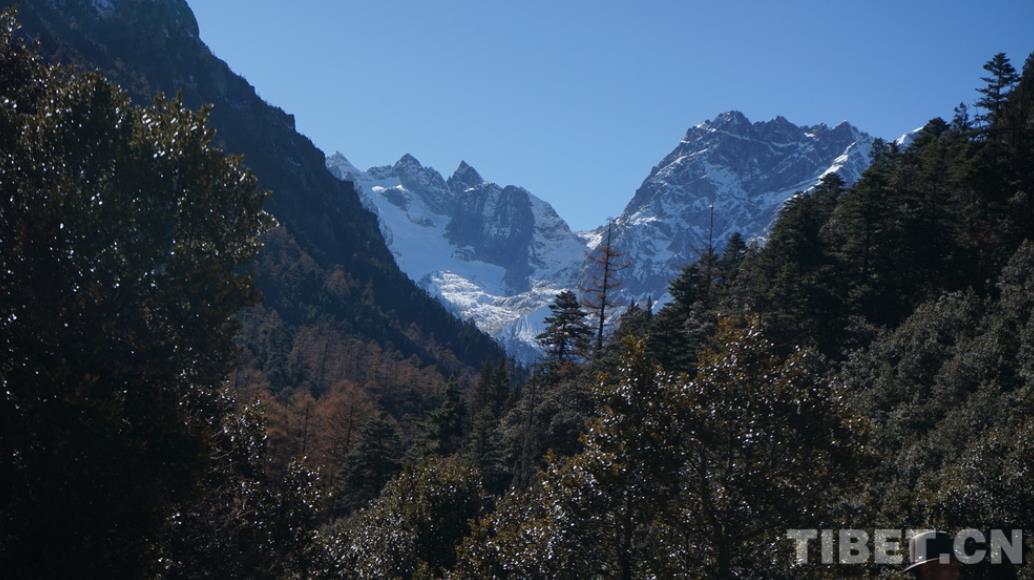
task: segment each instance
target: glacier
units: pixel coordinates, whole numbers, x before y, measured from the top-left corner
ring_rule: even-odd
[[[532,362],[540,355],[535,337],[541,330],[547,307],[557,293],[575,284],[588,248],[586,241],[573,232],[549,204],[524,189],[485,181],[476,170],[463,161],[447,181],[441,174],[407,154],[393,165],[359,170],[339,152],[327,158],[327,166],[336,177],[354,182],[364,204],[379,217],[380,229],[401,270],[460,317],[474,321],[479,328],[496,338],[514,357],[523,362]]]

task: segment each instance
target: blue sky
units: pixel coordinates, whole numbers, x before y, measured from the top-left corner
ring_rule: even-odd
[[[188,0],[198,19],[203,40],[268,101],[296,115],[298,128],[328,154],[340,149],[357,167],[390,164],[407,152],[448,176],[462,158],[479,170],[487,180],[523,186],[548,201],[577,229],[589,229],[618,214],[655,163],[675,146],[688,126],[735,108],[756,121],[781,115],[798,124],[850,122],[876,136],[893,137],[936,116],[948,116],[959,100],[974,101],[982,65],[994,52],[1007,52],[1018,69],[1034,47],[1034,0],[962,2],[939,0],[800,1],[550,0],[362,0]]]

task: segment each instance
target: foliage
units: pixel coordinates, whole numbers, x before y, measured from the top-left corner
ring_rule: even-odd
[[[668,576],[692,569],[713,577],[763,577],[773,573],[771,554],[778,552],[785,529],[801,522],[830,522],[838,486],[849,480],[857,446],[856,430],[838,406],[832,388],[822,381],[823,367],[815,356],[801,351],[779,362],[753,320],[741,328],[725,320],[713,350],[707,351],[696,379],[687,383],[657,371],[646,355],[642,340],[627,339],[622,367],[614,383],[601,383],[599,415],[585,437],[586,450],[570,458],[553,458],[536,486],[503,499],[495,513],[481,521],[464,547],[461,574],[547,577],[562,576],[571,571],[615,577]]]
[[[550,359],[557,363],[563,363],[577,357],[586,355],[592,331],[585,322],[585,314],[581,309],[574,293],[570,291],[562,291],[556,297],[553,303],[549,307],[552,314],[545,318],[546,329],[537,337]]]
[[[476,516],[481,508],[481,484],[477,470],[461,460],[453,458],[431,458],[415,467],[408,467],[388,484],[378,498],[349,522],[329,529],[321,538],[325,561],[323,573],[335,577],[377,578],[388,577],[438,576],[455,562],[455,546],[468,533],[468,520]]]
[[[151,107],[133,107],[124,91],[97,76],[46,65],[16,37],[11,14],[0,17],[0,341],[0,479],[6,492],[0,502],[0,562],[12,576],[144,576],[153,565],[170,507],[196,496],[196,483],[209,467],[213,432],[225,410],[217,392],[235,363],[236,312],[257,299],[250,276],[239,268],[259,251],[259,237],[273,222],[260,208],[266,196],[239,159],[214,148],[206,111],[188,111],[179,100],[156,99]]]
[[[170,518],[168,537],[164,543],[160,560],[162,576],[169,578],[279,578],[304,577],[312,565],[311,546],[323,499],[316,474],[298,463],[290,464],[281,478],[272,479],[267,475],[269,456],[265,448],[265,427],[257,407],[251,406],[226,415],[213,443],[212,466],[201,482],[202,497],[179,506]]]
[[[115,75],[129,94],[97,76],[48,65],[18,39],[9,13],[0,28],[0,456],[0,566],[12,577],[672,577],[753,578],[841,575],[841,570],[792,569],[785,529],[844,526],[862,521],[889,527],[1028,527],[1034,516],[1030,481],[1034,444],[1034,54],[1018,73],[1003,53],[988,61],[974,120],[963,103],[950,122],[932,119],[907,148],[876,141],[869,170],[850,187],[834,174],[788,201],[763,244],[732,236],[722,249],[711,245],[670,284],[671,303],[628,307],[610,337],[603,332],[622,260],[607,232],[590,298],[595,334],[572,291],[557,294],[541,340],[551,358],[526,381],[472,325],[457,321],[400,273],[353,189],[325,172],[322,155],[294,131],[291,117],[262,103],[251,88],[208,54],[179,3],[126,3],[119,26],[100,22],[86,3],[29,3],[25,14],[51,51]],[[266,202],[284,228],[260,210],[266,197],[241,160],[212,147],[212,125],[278,194]],[[157,87],[178,87],[185,96],[134,108]],[[214,112],[189,110],[209,98],[220,103]],[[990,577],[1002,570],[970,568],[971,577]]]
[[[357,442],[354,448],[345,458],[341,468],[334,500],[335,513],[345,515],[362,506],[379,494],[382,488],[401,468],[402,446],[397,427],[385,413],[382,412],[367,420],[359,432]]]

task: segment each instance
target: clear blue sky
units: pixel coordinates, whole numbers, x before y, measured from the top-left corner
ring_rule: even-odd
[[[876,136],[893,137],[936,116],[948,116],[959,101],[973,102],[982,64],[995,52],[1007,52],[1018,69],[1034,47],[1034,0],[971,1],[917,0],[828,1],[494,0],[188,0],[198,19],[203,40],[267,100],[296,115],[298,128],[329,154],[338,149],[359,167],[392,163],[407,151],[448,176],[462,158],[492,181],[523,186],[553,204],[575,229],[590,228],[619,213],[654,164],[675,146],[687,127],[733,108],[755,121],[782,115],[799,124],[850,122]]]

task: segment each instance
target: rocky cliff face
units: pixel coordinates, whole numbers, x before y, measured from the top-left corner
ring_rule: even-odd
[[[780,116],[770,121],[752,123],[741,113],[732,111],[692,127],[675,149],[653,168],[615,223],[615,244],[629,255],[633,267],[624,273],[626,292],[629,296],[661,298],[667,283],[680,268],[697,258],[707,246],[710,235],[717,246],[736,231],[748,238],[763,237],[784,201],[796,192],[811,189],[825,174],[837,172],[849,185],[868,167],[872,138],[845,122],[835,125],[797,126]],[[711,207],[715,224],[711,230]]]
[[[392,165],[359,170],[338,152],[327,160],[327,167],[339,178],[357,184],[364,204],[378,215],[382,232],[401,269],[463,318],[472,319],[482,329],[512,347],[511,351],[525,358],[526,349],[508,338],[516,322],[549,303],[557,292],[574,284],[587,248],[583,240],[573,233],[550,205],[518,186],[501,186],[485,180],[469,165],[463,162],[447,180],[432,168],[422,166],[411,154]],[[534,336],[523,338],[534,357]]]

